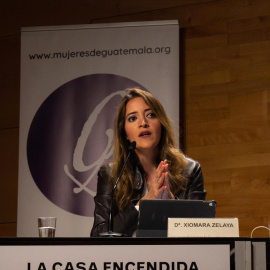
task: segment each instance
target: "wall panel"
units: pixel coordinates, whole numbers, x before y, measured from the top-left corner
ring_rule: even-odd
[[[20,67],[20,42],[19,37],[11,36],[1,38],[0,47],[1,70],[0,95],[0,129],[18,127],[19,119],[19,91],[20,79],[19,75]]]
[[[15,223],[17,219],[17,204],[18,168],[18,128],[14,129],[8,129],[0,130],[0,178],[1,182],[0,195],[0,224],[7,223]]]

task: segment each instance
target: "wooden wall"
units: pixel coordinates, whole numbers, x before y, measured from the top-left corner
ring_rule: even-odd
[[[253,228],[260,225],[266,226],[270,220],[270,139],[270,124],[269,119],[270,103],[270,0],[264,0],[135,0],[106,0],[100,1],[88,0],[44,1],[1,1],[0,8],[0,132],[0,236],[16,236],[18,156],[20,72],[20,28],[27,26],[78,24],[179,19],[180,23],[182,42],[181,53],[182,53],[181,74],[182,90],[185,95],[185,131],[186,153],[201,162],[205,179],[205,186],[208,192],[208,199],[214,199],[218,202],[217,217],[239,217],[241,236],[249,236]],[[268,236],[268,231],[258,230],[253,235],[259,237]]]

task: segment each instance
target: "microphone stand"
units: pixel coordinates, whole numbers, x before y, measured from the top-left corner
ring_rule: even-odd
[[[126,159],[118,177],[112,190],[111,197],[110,209],[108,223],[108,232],[98,234],[100,235],[98,236],[105,237],[117,237],[126,236],[126,235],[121,233],[113,232],[113,221],[112,210],[114,194],[115,191],[119,181],[122,175],[127,162],[132,152],[135,150],[136,146],[136,142],[134,140],[129,146],[129,151]]]

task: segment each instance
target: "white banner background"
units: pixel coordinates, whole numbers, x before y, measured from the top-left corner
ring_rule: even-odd
[[[0,246],[0,251],[3,257],[0,261],[0,265],[4,270],[25,269],[29,270],[44,269],[79,269],[108,270],[123,269],[132,270],[139,269],[146,270],[151,269],[164,270],[183,270],[192,269],[207,270],[211,269],[226,270],[230,269],[230,245],[136,245],[120,246],[122,245],[100,246],[95,245],[77,246],[55,246]],[[16,254],[16,258],[13,260],[10,259],[10,254]]]
[[[93,217],[78,214],[64,210],[48,199],[36,184],[29,169],[27,147],[29,132],[35,116],[49,97],[53,95],[66,84],[84,76],[88,76],[92,74],[111,74],[131,80],[130,88],[133,81],[142,86],[159,98],[171,118],[178,127],[179,119],[179,30],[177,21],[163,21],[159,22],[99,25],[23,28],[21,38],[21,93],[20,116],[20,145],[19,164],[18,217],[17,236],[38,236],[37,216],[57,216],[56,236],[89,236],[93,221]],[[106,56],[82,57],[78,54],[73,58],[72,52],[92,52],[99,50],[118,50],[118,55]],[[56,53],[69,54],[70,58],[45,59],[43,55],[41,59],[37,59],[37,55]],[[158,49],[155,53],[132,53],[125,55],[124,49],[134,49],[142,48],[141,52],[147,48]],[[161,52],[161,48],[170,48],[170,53],[169,50]],[[98,137],[103,137],[107,140],[105,134],[99,134]],[[93,91],[93,98],[98,94]],[[41,175],[43,167],[39,168]],[[107,118],[114,118],[111,114]],[[36,59],[30,59],[30,55]],[[75,124],[78,119],[74,119]]]

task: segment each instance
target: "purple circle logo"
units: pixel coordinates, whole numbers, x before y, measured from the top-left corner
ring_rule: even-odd
[[[94,74],[86,76],[80,77],[66,83],[54,91],[42,104],[36,113],[34,117],[29,131],[27,143],[27,155],[29,167],[33,178],[40,191],[53,203],[62,209],[75,214],[83,216],[93,216],[94,208],[94,197],[96,193],[97,173],[102,164],[110,162],[113,150],[112,148],[114,115],[119,102],[125,93],[124,89],[131,87],[139,87],[146,90],[143,86],[127,78],[111,74]]]

